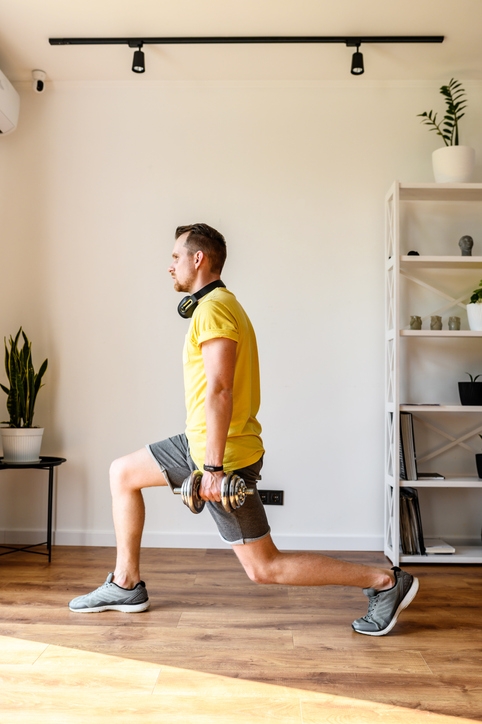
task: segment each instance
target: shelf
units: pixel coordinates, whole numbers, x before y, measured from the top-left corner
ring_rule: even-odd
[[[433,183],[407,184],[401,183],[399,186],[399,195],[400,201],[440,201],[447,202],[452,201],[456,202],[465,201],[482,201],[482,184],[478,183],[458,184],[443,184]]]
[[[399,562],[406,563],[432,564],[443,563],[447,563],[451,564],[458,563],[478,564],[482,563],[482,545],[472,546],[464,545],[458,546],[454,544],[456,549],[455,553],[451,554],[410,555],[400,554]]]
[[[482,337],[482,331],[468,330],[450,330],[446,329],[438,330],[415,330],[405,329],[400,331],[400,336],[405,337],[449,337],[455,338],[459,337],[468,338],[478,338]]]
[[[400,257],[400,263],[402,267],[437,268],[467,269],[482,268],[482,256],[462,257],[464,256],[424,256],[404,255]]]
[[[427,488],[469,488],[482,489],[482,480],[478,478],[448,477],[444,479],[427,479],[414,481],[400,480],[400,487]]]
[[[422,404],[418,405],[410,404],[402,404],[400,407],[400,411],[416,413],[419,412],[454,412],[469,413],[473,412],[478,413],[482,413],[482,406],[468,405],[438,405]]]

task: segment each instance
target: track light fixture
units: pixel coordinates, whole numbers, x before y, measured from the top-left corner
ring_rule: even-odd
[[[143,43],[139,43],[137,46],[137,50],[135,50],[133,57],[132,71],[136,73],[145,73],[145,58],[143,50],[142,52]],[[132,47],[136,47],[136,45],[128,44]]]
[[[365,43],[440,43],[444,42],[444,36],[302,36],[211,36],[209,37],[161,37],[121,38],[49,38],[50,45],[94,45],[127,44],[130,48],[135,48],[132,70],[137,73],[145,73],[145,61],[142,47],[146,44],[262,44],[285,43],[340,43],[357,48],[352,57],[351,74],[360,75],[364,73],[363,55],[359,50],[360,44]]]
[[[364,67],[363,54],[359,50],[360,44],[356,44],[356,52],[353,53],[351,67],[351,74],[356,75],[360,75],[364,73]],[[346,45],[350,48],[349,44]]]

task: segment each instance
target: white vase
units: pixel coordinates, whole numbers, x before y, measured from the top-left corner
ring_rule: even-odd
[[[39,462],[40,458],[40,452],[44,428],[1,428],[1,434],[4,458],[4,462],[14,464]]]
[[[470,330],[477,331],[482,331],[482,303],[471,303],[467,305],[467,312],[468,322]]]
[[[432,155],[433,171],[436,183],[462,183],[469,182],[474,178],[475,164],[475,150],[471,147],[457,145],[459,146],[445,146],[434,151]]]

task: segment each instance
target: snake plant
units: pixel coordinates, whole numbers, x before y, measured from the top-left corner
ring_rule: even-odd
[[[444,96],[446,104],[446,111],[443,120],[437,123],[437,114],[432,111],[420,113],[417,117],[423,118],[422,123],[429,126],[431,131],[435,131],[443,139],[446,146],[460,145],[459,136],[459,122],[465,114],[464,111],[467,105],[465,97],[465,91],[462,87],[461,83],[452,78],[448,85],[443,85],[440,89],[440,93]]]
[[[38,372],[35,373],[32,360],[31,343],[21,327],[14,339],[10,336],[8,344],[5,337],[5,368],[10,387],[9,389],[1,383],[0,386],[7,395],[7,410],[11,419],[3,422],[13,428],[32,428],[36,398],[41,386],[41,382],[48,365],[47,359],[43,362]],[[23,339],[23,345],[19,348],[20,334]]]

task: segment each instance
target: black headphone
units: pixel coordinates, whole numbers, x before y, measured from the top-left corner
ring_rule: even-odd
[[[215,280],[199,290],[192,295],[189,295],[183,298],[179,304],[177,310],[181,317],[188,319],[193,315],[194,311],[198,305],[198,300],[216,288],[221,287],[225,287],[225,284],[220,280]]]

